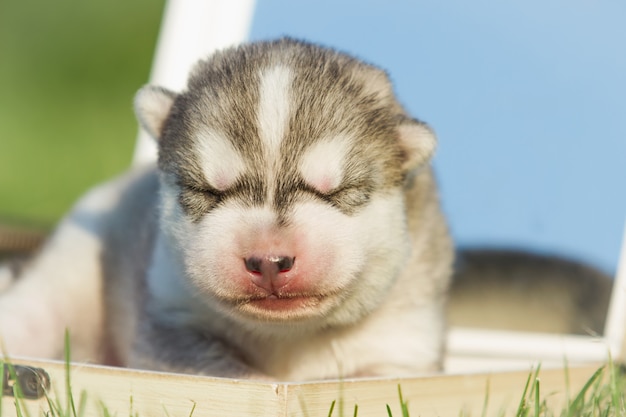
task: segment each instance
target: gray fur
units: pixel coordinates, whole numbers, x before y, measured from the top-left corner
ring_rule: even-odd
[[[589,265],[563,257],[510,249],[475,249],[460,250],[450,294],[450,302],[448,306],[449,322],[456,326],[587,335],[599,335],[603,334],[613,283],[609,275]]]
[[[400,123],[417,123],[408,116],[394,97],[391,85],[383,71],[335,51],[287,39],[274,42],[253,44],[219,52],[196,66],[190,78],[187,91],[176,97],[169,116],[165,121],[159,141],[159,166],[163,172],[174,175],[182,190],[180,200],[187,213],[198,218],[225,199],[234,198],[251,205],[262,205],[267,185],[264,170],[266,163],[256,126],[258,117],[254,105],[259,101],[258,72],[265,67],[283,65],[295,71],[292,87],[291,106],[296,109],[289,122],[288,136],[282,141],[280,175],[273,206],[277,211],[286,212],[294,201],[305,198],[321,198],[346,213],[352,213],[368,201],[372,193],[401,184],[406,173],[401,168],[406,156],[398,142],[396,129]],[[333,195],[321,195],[305,185],[297,173],[298,161],[305,150],[318,140],[330,134],[340,134],[349,132],[355,139],[343,185]],[[225,134],[232,144],[247,160],[250,172],[226,193],[219,193],[203,180],[198,162],[192,152],[194,133],[204,126],[214,127]]]

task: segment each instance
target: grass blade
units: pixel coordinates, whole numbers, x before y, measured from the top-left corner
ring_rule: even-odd
[[[193,405],[189,415],[188,417],[193,417],[193,414],[196,408],[197,404],[194,400],[193,403]]]
[[[85,412],[87,403],[87,392],[83,390],[81,393],[79,401],[78,414],[79,417],[85,416]]]
[[[532,376],[532,371],[528,376],[518,407],[516,413],[516,417],[522,417],[525,415],[525,411],[527,406],[526,403],[526,399]]]
[[[28,409],[24,404],[24,396],[17,374],[15,367],[9,363],[8,368],[9,374],[14,383],[12,387],[13,393],[15,400],[16,411],[19,417],[30,417]]]
[[[47,393],[46,396],[46,400],[48,404],[49,410],[50,415],[53,417],[61,417],[62,415],[61,411],[57,404],[54,403],[51,398]]]
[[[166,417],[171,417],[167,409],[164,404],[161,404],[161,405]]]
[[[567,358],[568,357],[564,357],[563,365],[564,365],[565,388],[566,402],[566,404],[569,404],[571,399],[570,380],[569,368],[569,364]]]
[[[336,400],[333,400],[332,402],[329,410],[328,417],[331,417],[333,413],[334,408],[336,404]]]
[[[4,395],[4,391],[5,373],[5,365],[3,361],[0,361],[0,417],[2,416],[2,404],[3,402],[1,397]]]
[[[541,404],[540,403],[540,380],[536,378],[535,383],[535,403],[534,405],[535,417],[539,417],[540,415]]]
[[[486,417],[487,413],[489,399],[490,385],[490,379],[487,379],[485,391],[485,395],[481,415],[481,417]]]
[[[71,387],[70,364],[71,353],[70,350],[70,345],[69,330],[66,328],[64,336],[64,343],[65,347],[64,352],[65,378],[66,400],[65,414],[69,416],[77,417],[74,402],[72,396]],[[69,413],[71,409],[72,414]]]
[[[598,368],[585,384],[574,400],[568,408],[568,417],[573,417],[577,415],[579,411],[583,408],[587,392],[592,385],[600,376],[604,370],[605,366]]]
[[[102,415],[102,417],[113,417],[110,412],[108,408],[104,403],[104,402],[100,400],[98,403],[99,403],[99,407],[101,411]]]
[[[408,406],[408,402],[405,402],[403,398],[402,392],[400,384],[398,384],[398,392],[400,403],[402,414],[403,417],[409,417]]]

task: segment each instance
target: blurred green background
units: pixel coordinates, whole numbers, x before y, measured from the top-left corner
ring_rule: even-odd
[[[147,82],[159,27],[164,1],[147,0],[94,2],[63,0],[48,1],[22,0],[0,0],[0,222],[48,227],[54,224],[82,193],[91,186],[124,170],[130,163],[138,128],[131,109],[134,92]]]

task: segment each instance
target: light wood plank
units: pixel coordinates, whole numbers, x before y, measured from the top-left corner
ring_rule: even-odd
[[[101,416],[99,401],[105,404],[111,413],[120,416],[130,415],[132,401],[132,412],[142,417],[170,416],[182,417],[189,416],[195,402],[194,417],[215,416],[281,416],[326,416],[333,400],[343,400],[344,415],[351,415],[356,403],[359,408],[359,417],[386,415],[386,404],[390,405],[394,415],[401,415],[397,388],[400,384],[412,416],[459,416],[460,411],[481,416],[486,393],[489,388],[488,415],[497,415],[500,410],[515,411],[530,371],[464,374],[460,375],[438,375],[415,378],[387,379],[364,379],[303,383],[274,383],[157,373],[77,364],[71,366],[72,388],[77,402],[82,390],[88,392],[88,416]],[[540,376],[542,397],[548,397],[551,406],[562,407],[566,397],[566,383],[563,369],[542,369]],[[43,368],[49,373],[56,393],[64,398],[65,365],[57,362],[21,360],[13,362]],[[600,365],[577,365],[569,369],[572,394],[577,392]],[[47,403],[42,400],[25,400],[33,417],[47,410]],[[3,397],[3,416],[15,416],[14,398]],[[339,415],[338,407],[333,415]]]
[[[72,364],[71,369],[72,391],[77,402],[83,389],[88,393],[88,416],[101,416],[99,401],[105,404],[112,415],[127,416],[131,409],[141,417],[172,416],[189,416],[195,402],[194,417],[215,416],[251,416],[276,415],[280,403],[284,403],[279,385],[240,380],[214,378],[140,371],[106,367]],[[55,394],[65,399],[65,365],[59,362],[14,360],[13,363],[41,367],[49,373]],[[48,409],[46,400],[25,400],[33,417]],[[3,416],[14,416],[13,398],[4,397],[3,402]]]
[[[507,410],[510,416],[518,407],[529,372],[525,371],[486,374],[482,373],[461,375],[448,375],[417,378],[362,380],[345,381],[341,384],[336,382],[297,384],[289,385],[287,416],[302,416],[302,402],[309,416],[326,416],[331,402],[343,395],[344,407],[344,415],[352,415],[354,404],[358,404],[358,417],[381,416],[387,415],[385,405],[389,404],[394,416],[401,416],[397,387],[401,386],[404,399],[408,400],[410,416],[458,417],[462,411],[467,415],[478,416],[482,414],[486,393],[489,389],[488,417],[498,415],[501,410]],[[565,375],[562,369],[543,369],[540,374],[540,380],[542,397],[549,397],[549,405],[556,407],[564,407],[566,396],[566,388]],[[578,391],[600,366],[585,366],[570,369],[570,386],[573,393]]]

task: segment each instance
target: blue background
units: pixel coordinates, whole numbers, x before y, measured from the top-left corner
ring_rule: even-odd
[[[529,0],[496,2],[492,1],[298,1],[259,0],[257,4],[250,37],[253,41],[286,35],[311,40],[352,53],[389,71],[399,97],[413,115],[431,124],[440,140],[435,162],[443,202],[455,238],[460,245],[514,247],[565,255],[595,264],[610,273],[616,270],[626,212],[626,2],[612,1]]]

